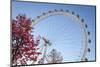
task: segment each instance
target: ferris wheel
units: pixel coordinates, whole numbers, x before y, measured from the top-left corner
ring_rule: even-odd
[[[90,34],[90,31],[88,31],[88,26],[83,18],[79,17],[81,16],[72,11],[71,13],[69,10],[64,10],[62,9],[58,10],[56,9],[52,11],[48,11],[44,13],[43,13],[39,16],[37,16],[33,21],[32,19],[33,24],[32,22],[32,27],[36,27],[35,28],[34,34],[36,32],[37,35],[38,33],[41,37],[41,44],[40,48],[41,47],[40,51],[42,52],[42,56],[41,54],[42,59],[41,64],[45,63],[46,56],[52,47],[53,48],[58,48],[56,49],[60,50],[61,54],[62,52],[64,56],[65,55],[64,52],[68,55],[66,57],[70,58],[73,57],[78,57],[78,61],[88,61],[87,56],[87,55],[90,51],[90,48],[87,46],[91,43],[91,39],[89,38]],[[62,45],[57,45],[57,44],[61,44]],[[76,61],[77,61],[77,59],[73,60]],[[56,17],[59,17],[57,18],[56,20]],[[60,18],[62,19],[58,19],[58,18]],[[66,21],[63,20],[65,19]],[[74,30],[71,29],[76,29]],[[73,32],[70,31],[75,31]],[[71,35],[71,39],[70,37]],[[63,48],[64,46],[64,50]],[[66,50],[65,48],[66,46]],[[69,54],[68,52],[69,50]],[[69,60],[68,62],[70,62]],[[68,43],[69,42],[71,43]],[[75,54],[72,54],[73,53]],[[67,58],[66,59],[67,61]]]

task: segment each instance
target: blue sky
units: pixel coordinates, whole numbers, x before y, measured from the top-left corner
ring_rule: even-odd
[[[34,29],[34,33],[33,33],[35,36],[40,35],[43,37],[45,37],[51,41],[52,43],[52,47],[51,45],[48,51],[49,53],[53,48],[57,49],[58,52],[61,52],[61,54],[63,57],[63,62],[71,62],[80,61],[80,57],[82,56],[82,50],[83,52],[82,47],[83,49],[82,40],[82,32],[80,28],[79,24],[77,24],[77,21],[71,17],[67,16],[53,16],[49,17],[41,21],[33,27],[36,29]],[[68,10],[72,12],[73,11],[76,13],[74,14],[79,14],[82,19],[83,17],[85,21],[88,26],[87,32],[88,31],[90,31],[91,34],[90,35],[88,38],[91,39],[92,42],[89,44],[88,45],[88,46],[91,50],[91,52],[87,54],[87,57],[89,61],[95,60],[95,7],[93,6],[83,6],[75,5],[71,5],[65,4],[67,5],[59,4],[38,3],[32,2],[34,3],[30,2],[17,2],[13,1],[12,4],[12,16],[13,20],[18,14],[24,14],[29,18],[33,19],[45,12],[49,12],[47,11],[56,9],[58,10],[62,9],[64,10]]]

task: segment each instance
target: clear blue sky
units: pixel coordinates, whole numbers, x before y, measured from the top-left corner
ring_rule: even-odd
[[[83,49],[82,40],[82,34],[79,24],[76,23],[78,22],[71,17],[67,16],[68,17],[64,16],[53,16],[49,17],[41,21],[36,25],[33,27],[35,28],[34,31],[34,35],[37,36],[38,34],[42,36],[47,38],[48,39],[52,42],[52,45],[48,51],[49,53],[52,49],[53,48],[57,49],[58,52],[61,52],[61,54],[63,57],[63,62],[69,62],[80,61],[80,56],[82,56],[82,50],[83,52],[82,47]],[[91,50],[91,52],[87,54],[87,57],[89,61],[95,60],[95,7],[93,6],[84,6],[72,5],[52,4],[41,3],[23,2],[14,2],[16,1],[12,2],[12,16],[13,20],[18,14],[24,14],[29,18],[33,19],[40,15],[44,12],[49,12],[47,11],[56,9],[59,10],[61,9],[68,10],[72,12],[73,11],[77,14],[79,14],[81,18],[85,18],[83,19],[85,20],[87,25],[88,25],[88,27],[87,31],[90,31],[91,35],[87,38],[90,38],[92,42],[90,43],[92,44],[88,44],[88,46]]]

